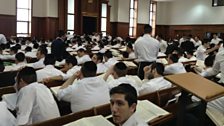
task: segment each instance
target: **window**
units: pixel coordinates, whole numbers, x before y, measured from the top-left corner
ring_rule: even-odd
[[[17,0],[17,24],[16,33],[17,37],[30,37],[31,35],[31,15],[32,11],[31,6],[32,0]]]
[[[131,37],[135,37],[136,35],[137,20],[137,0],[130,0],[130,8],[129,23],[129,36]]]
[[[101,32],[103,36],[106,36],[107,26],[107,4],[106,3],[102,3],[101,12]]]
[[[150,3],[150,11],[149,12],[150,16],[149,23],[152,27],[152,36],[155,36],[156,24],[156,9],[157,5],[156,2],[152,1]]]
[[[67,3],[67,9],[68,7],[67,12],[67,31],[70,32],[71,36],[74,32],[75,28],[75,0],[68,0]]]

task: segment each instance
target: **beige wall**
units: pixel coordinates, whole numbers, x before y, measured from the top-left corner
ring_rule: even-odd
[[[148,24],[149,22],[149,5],[150,1],[148,0],[139,0],[138,3],[138,17],[137,22],[141,24]]]
[[[16,0],[0,0],[0,14],[11,15],[16,15]]]
[[[224,18],[223,13],[224,11],[224,7],[212,7],[212,1],[210,0],[175,0],[177,1],[167,2],[163,3],[165,2],[158,3],[157,14],[157,24],[160,25],[184,25],[210,24],[224,24]]]

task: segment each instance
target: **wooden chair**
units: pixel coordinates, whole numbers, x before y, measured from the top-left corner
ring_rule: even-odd
[[[32,124],[32,126],[59,126],[64,125],[71,122],[75,121],[84,117],[87,117],[94,116],[94,109],[92,109],[94,108],[82,111],[76,113],[72,113],[67,115],[52,119],[41,122],[40,123]]]
[[[0,75],[0,87],[10,86],[15,84],[15,78],[17,74],[17,71],[8,71],[6,72],[1,72]]]
[[[151,93],[147,93],[149,94],[142,95],[138,97],[138,100],[148,100],[157,105],[159,105],[158,93],[157,92],[153,92]]]
[[[105,104],[103,105],[99,105],[101,106],[94,107],[94,111],[95,115],[99,115],[106,116],[111,115],[111,113],[110,104]]]
[[[0,101],[2,96],[2,95],[11,93],[15,93],[16,92],[13,86],[8,86],[6,87],[0,87]]]

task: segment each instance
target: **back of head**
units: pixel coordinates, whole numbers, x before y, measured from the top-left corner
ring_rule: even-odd
[[[151,65],[151,70],[156,69],[156,70],[159,75],[163,75],[164,71],[164,65],[161,63],[156,63],[156,62]]]
[[[20,82],[21,79],[28,84],[32,83],[37,81],[37,77],[36,72],[34,69],[35,68],[29,67],[26,67],[22,68],[19,72],[18,70],[17,77],[17,82]]]
[[[176,54],[171,54],[169,57],[170,61],[171,59],[173,63],[177,63],[179,58],[178,59],[178,55]]]
[[[39,47],[38,50],[39,52],[40,50],[40,53],[46,56],[48,53],[48,52],[47,48],[43,47]]]
[[[129,84],[123,84],[125,83],[121,84],[120,85],[115,87],[110,90],[110,96],[112,96],[114,94],[123,94],[125,95],[125,99],[128,103],[129,107],[130,106],[134,103],[138,104],[137,103],[137,92],[135,88]]]
[[[97,67],[95,63],[92,61],[87,61],[89,62],[85,62],[82,66],[81,71],[83,75],[83,77],[92,77],[96,76]]]
[[[112,52],[108,50],[104,53],[104,57],[108,58],[108,59],[113,57]]]
[[[53,54],[48,54],[45,56],[44,63],[46,65],[55,65],[56,60],[55,59]]]
[[[206,58],[204,62],[205,66],[208,67],[212,67],[214,63],[215,57],[215,55],[210,55],[207,57]]]
[[[144,33],[146,34],[147,33],[151,33],[152,31],[152,27],[151,26],[147,24],[147,25],[144,26]]]
[[[115,73],[116,73],[118,77],[121,77],[126,76],[127,72],[127,67],[123,62],[119,62],[115,64],[113,69]]]
[[[14,46],[10,48],[10,52],[11,50],[15,55],[18,51],[18,48],[15,46]]]
[[[97,55],[97,61],[103,62],[103,55],[104,54],[100,53],[95,54]]]
[[[24,62],[25,58],[25,54],[21,52],[20,52],[15,55],[15,59],[19,62]]]
[[[57,37],[61,37],[65,35],[66,34],[63,30],[59,30],[57,35],[59,36]]]
[[[77,65],[77,59],[73,56],[68,56],[65,60],[66,63],[69,64],[71,63],[73,66]]]
[[[32,47],[28,46],[25,48],[25,52],[31,52],[32,51]]]
[[[133,49],[133,47],[131,43],[128,43],[127,46],[128,48]]]
[[[211,41],[208,39],[203,39],[202,44],[203,45],[209,43]]]

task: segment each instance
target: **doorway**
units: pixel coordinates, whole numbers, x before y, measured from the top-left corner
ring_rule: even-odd
[[[97,32],[97,17],[91,17],[83,16],[83,33],[88,34],[92,34],[93,32]]]

